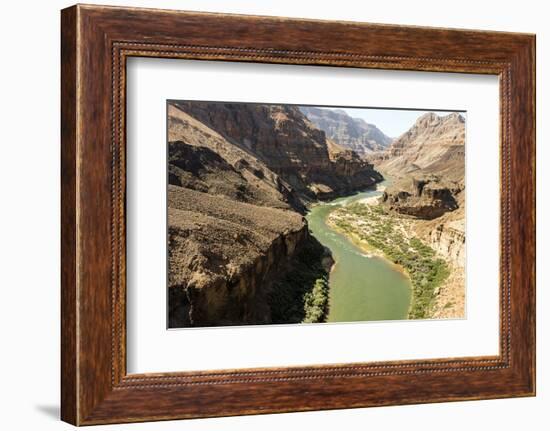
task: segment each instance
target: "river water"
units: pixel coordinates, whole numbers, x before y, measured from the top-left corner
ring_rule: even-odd
[[[336,263],[331,272],[329,280],[330,289],[328,322],[343,322],[406,319],[411,298],[411,286],[409,278],[393,263],[382,257],[370,255],[358,247],[344,235],[330,228],[326,223],[327,218],[332,211],[362,199],[381,195],[381,191],[371,190],[346,197],[340,198],[312,207],[306,218],[312,235],[325,246],[329,248]]]

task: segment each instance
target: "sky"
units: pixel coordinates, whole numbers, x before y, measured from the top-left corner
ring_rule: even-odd
[[[354,118],[362,118],[367,122],[376,126],[385,134],[392,138],[398,137],[412,126],[419,117],[429,112],[434,112],[441,116],[448,115],[454,111],[423,111],[411,110],[389,109],[352,108],[328,108],[331,109],[340,109],[344,111]],[[462,113],[463,117],[466,114]]]

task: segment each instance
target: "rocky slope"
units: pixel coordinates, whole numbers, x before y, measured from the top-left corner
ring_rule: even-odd
[[[301,213],[309,200],[341,194],[374,184],[383,178],[353,151],[341,147],[326,138],[324,133],[311,124],[297,108],[282,106],[176,102],[168,105],[168,152],[169,316],[169,327],[279,323],[322,320],[327,312],[327,304],[317,307],[318,300],[307,302],[305,298],[319,298],[319,286],[324,286],[332,263],[329,253],[308,233],[307,224]],[[299,287],[294,286],[296,278],[300,280]]]
[[[387,173],[393,178],[393,182],[384,193],[383,202],[392,209],[401,213],[425,219],[433,219],[458,208],[457,195],[464,190],[465,165],[464,160],[465,134],[465,120],[458,112],[443,117],[433,113],[428,113],[419,118],[409,130],[394,141],[388,150],[376,162],[377,168]]]
[[[386,135],[374,125],[368,123],[362,119],[358,118],[353,118],[344,111],[339,109],[320,108],[314,107],[303,106],[299,108],[314,125],[325,132],[327,137],[336,143],[343,147],[354,151],[361,156],[386,149],[391,144],[392,139]]]
[[[464,157],[465,123],[464,117],[458,113],[454,113],[444,116],[440,116],[434,113],[427,113],[419,118],[411,128],[393,142],[377,164],[381,169],[394,175],[402,175],[411,174],[420,171],[424,173],[444,173],[448,180],[462,180],[464,175]]]
[[[169,327],[223,325],[270,322],[271,314],[267,299],[273,279],[289,262],[308,237],[307,226],[302,216],[293,211],[254,205],[170,184],[168,192],[169,258]]]
[[[207,127],[215,131],[235,147],[253,156],[278,177],[288,190],[305,202],[344,194],[373,185],[382,180],[381,175],[374,169],[372,164],[361,159],[354,153],[337,145],[331,145],[323,132],[313,125],[297,107],[285,105],[267,105],[232,103],[186,102],[174,102],[173,107],[192,117]]]
[[[168,105],[168,133],[169,183],[216,195],[222,195],[245,202],[277,208],[304,208],[289,184],[271,170],[261,161],[251,153],[235,145],[217,132],[173,105]]]

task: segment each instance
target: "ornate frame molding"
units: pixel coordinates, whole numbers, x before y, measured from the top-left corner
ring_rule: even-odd
[[[62,11],[62,330],[62,419],[74,424],[89,424],[382,405],[533,395],[535,366],[534,287],[535,222],[534,167],[534,36],[530,35],[254,17],[79,5]],[[498,356],[299,367],[130,375],[126,373],[125,195],[126,59],[135,56],[293,64],[494,74],[500,77],[501,109],[501,213],[500,352]],[[267,33],[256,36],[250,29],[255,26],[284,29],[285,39]],[[306,39],[310,33],[339,35],[338,40],[314,42]],[[213,33],[201,29],[209,26],[223,29]],[[305,401],[297,395],[307,390],[310,395]],[[259,394],[256,400],[246,395],[253,391]],[[519,219],[518,211],[530,217]]]

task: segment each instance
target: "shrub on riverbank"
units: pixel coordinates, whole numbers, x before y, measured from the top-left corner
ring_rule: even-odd
[[[327,304],[328,306],[329,285],[327,277],[324,276],[316,280],[312,290],[304,294],[304,303],[305,317],[302,323],[309,323],[322,322],[325,320],[328,309]]]
[[[436,294],[436,290],[449,275],[450,271],[446,262],[442,259],[437,257],[434,250],[416,237],[406,237],[397,223],[394,215],[385,212],[382,207],[359,204],[354,204],[336,211],[337,216],[334,222],[337,227],[345,232],[354,234],[374,248],[380,250],[386,257],[406,270],[411,280],[412,288],[412,300],[408,315],[410,319],[429,318]]]
[[[289,323],[317,323],[324,322],[328,314],[329,285],[327,269],[323,268],[322,261],[328,251],[314,238],[310,237],[307,244],[295,257],[292,264],[292,268],[279,280],[275,282],[269,297],[269,303],[272,315],[272,323],[280,324]]]

